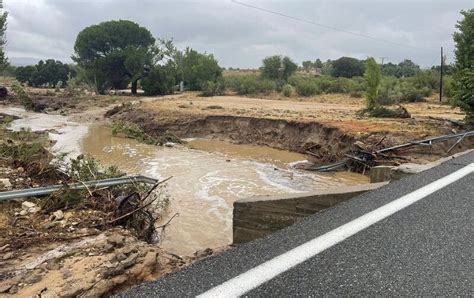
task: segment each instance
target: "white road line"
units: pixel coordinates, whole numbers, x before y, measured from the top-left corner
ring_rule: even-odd
[[[343,241],[349,237],[380,221],[452,183],[474,172],[474,162],[465,167],[425,186],[393,201],[318,237],[249,270],[201,294],[197,297],[238,297],[268,281],[280,274],[305,261],[331,247]]]

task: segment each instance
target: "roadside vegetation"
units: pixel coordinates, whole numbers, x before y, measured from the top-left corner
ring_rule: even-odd
[[[454,103],[466,112],[466,121],[469,123],[474,123],[474,49],[473,45],[474,37],[474,9],[460,12],[464,18],[455,25],[458,31],[454,33],[455,49],[455,60],[454,91]]]
[[[171,133],[166,133],[161,135],[157,137],[152,136],[146,132],[136,124],[131,122],[123,121],[118,120],[113,122],[112,127],[112,135],[117,136],[125,137],[137,140],[144,143],[151,145],[157,145],[162,146],[168,143],[175,143],[180,144],[185,143],[183,140]]]
[[[33,66],[17,67],[15,76],[19,82],[32,86],[53,87],[62,86],[73,96],[95,93],[104,94],[112,90],[119,90],[129,88],[132,94],[137,94],[140,88],[147,95],[166,95],[181,90],[200,91],[201,96],[213,96],[231,94],[259,97],[277,93],[289,98],[294,97],[304,98],[323,94],[348,94],[354,98],[362,98],[370,92],[380,106],[388,106],[402,103],[422,101],[440,90],[439,67],[423,69],[410,60],[406,59],[397,64],[390,62],[381,65],[369,59],[361,60],[349,56],[323,62],[319,59],[312,61],[303,61],[300,68],[290,57],[277,55],[266,57],[258,70],[248,71],[233,69],[224,70],[218,63],[212,54],[202,53],[188,47],[183,50],[176,48],[172,40],[165,40],[153,37],[149,30],[131,21],[110,21],[87,27],[78,34],[74,49],[74,56],[75,65],[67,65],[51,59]],[[444,90],[444,97],[448,99],[454,98],[456,87],[452,77],[457,69],[463,66],[447,65],[445,69]],[[380,74],[375,95],[369,86],[366,74],[369,63],[375,63],[379,69]],[[115,39],[110,32],[122,32],[120,40]],[[466,79],[459,79],[466,87],[469,83],[469,74]],[[460,100],[461,95],[454,101],[460,106],[467,101]]]

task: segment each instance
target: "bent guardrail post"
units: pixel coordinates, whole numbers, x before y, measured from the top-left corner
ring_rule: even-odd
[[[103,187],[108,187],[122,184],[141,183],[151,184],[155,184],[159,181],[156,179],[144,176],[127,176],[129,177],[124,177],[104,179],[100,180],[89,181],[82,183],[78,183],[59,185],[53,185],[51,186],[16,190],[0,192],[0,201],[10,200],[16,198],[23,198],[35,196],[42,196],[50,194],[54,192],[65,188],[74,189],[82,189],[90,187],[94,187],[98,188]]]

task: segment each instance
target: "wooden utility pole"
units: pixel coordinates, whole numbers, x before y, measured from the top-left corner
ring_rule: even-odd
[[[441,56],[440,73],[440,83],[439,98],[440,102],[442,102],[443,88],[443,70],[444,62],[443,51],[443,47],[441,47]]]

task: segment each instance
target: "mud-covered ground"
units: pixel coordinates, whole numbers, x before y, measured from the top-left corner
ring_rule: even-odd
[[[166,224],[159,227],[155,226],[166,205],[151,204],[146,214],[157,220],[152,220],[153,233],[158,239],[151,239],[139,230],[149,230],[146,222],[142,220],[144,212],[134,210],[139,206],[131,204],[123,210],[122,215],[118,213],[124,204],[117,204],[117,194],[111,190],[88,188],[87,191],[80,191],[65,190],[40,199],[34,198],[20,199],[0,202],[0,297],[13,295],[19,297],[57,297],[96,296],[109,295],[148,280],[153,280],[169,272],[177,270],[195,260],[214,253],[210,250],[199,252],[190,257],[183,257],[172,254],[160,249],[158,243],[160,234],[166,228]],[[0,191],[37,187],[68,182],[85,181],[92,180],[78,178],[90,175],[98,177],[99,173],[92,163],[87,162],[76,168],[63,168],[49,151],[51,143],[46,132],[34,132],[27,130],[13,132],[6,129],[8,122],[14,119],[10,116],[0,114]],[[125,188],[120,191],[128,194],[133,188]],[[71,169],[76,169],[78,176],[74,178]],[[125,215],[124,220],[115,220]],[[85,158],[75,160],[88,161]],[[144,198],[143,193],[136,193]],[[142,207],[147,204],[143,200]],[[138,185],[134,190],[139,191]],[[129,211],[136,212],[130,215]]]

